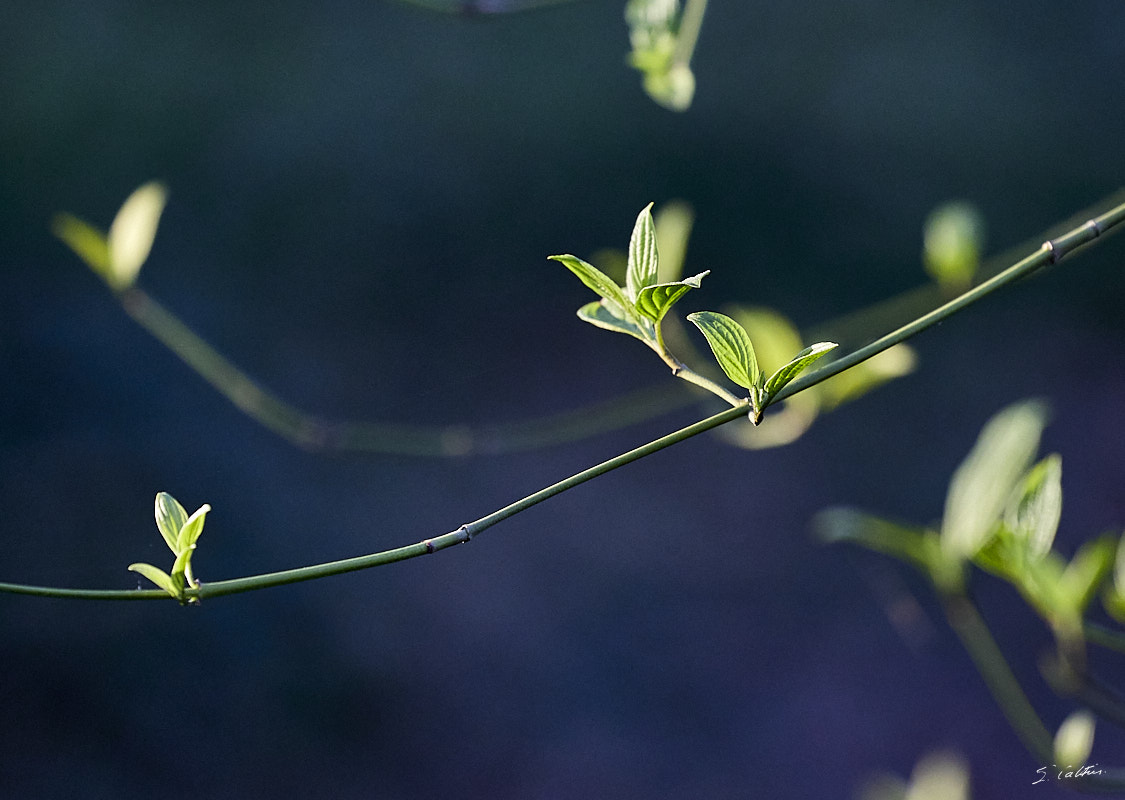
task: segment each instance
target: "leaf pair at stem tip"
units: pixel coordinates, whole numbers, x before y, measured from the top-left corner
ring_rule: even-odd
[[[837,347],[836,343],[820,342],[803,349],[767,379],[759,367],[753,345],[748,333],[739,323],[730,317],[717,312],[703,311],[691,314],[687,317],[704,335],[717,361],[729,379],[734,383],[750,391],[751,420],[757,425],[765,408],[777,393],[813,363]]]
[[[148,563],[132,563],[127,569],[142,575],[167,592],[182,604],[198,602],[197,598],[187,598],[186,588],[198,588],[199,584],[192,572],[191,559],[204,526],[206,515],[212,508],[206,503],[189,516],[183,506],[168,493],[162,492],[155,497],[155,518],[158,529],[175,558],[171,575]]]

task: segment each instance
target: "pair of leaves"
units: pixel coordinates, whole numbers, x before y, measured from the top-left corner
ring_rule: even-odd
[[[142,575],[167,592],[182,603],[187,602],[184,591],[188,587],[197,588],[199,584],[192,572],[191,559],[204,526],[206,515],[212,508],[206,503],[189,516],[183,506],[170,494],[161,492],[155,498],[155,519],[159,532],[174,556],[174,562],[171,575],[148,563],[136,563],[129,565],[128,569]]]
[[[820,342],[803,349],[769,377],[760,369],[752,342],[746,330],[733,318],[717,312],[704,311],[691,314],[687,317],[704,335],[717,361],[729,379],[734,383],[749,390],[752,410],[752,420],[757,424],[765,408],[777,393],[813,363],[837,347],[833,342]]]
[[[656,233],[649,203],[638,215],[629,243],[625,285],[621,286],[596,267],[572,255],[556,255],[549,258],[564,265],[602,299],[579,308],[578,317],[601,328],[634,336],[649,345],[662,356],[666,355],[658,329],[663,318],[677,301],[690,289],[698,288],[709,270],[676,282],[658,283],[659,260]]]
[[[162,184],[151,182],[140,187],[131,194],[116,215],[107,234],[84,221],[67,213],[60,214],[54,219],[52,227],[54,234],[71,248],[79,257],[115,291],[124,291],[134,284],[142,266],[149,255],[166,201],[167,191]]]

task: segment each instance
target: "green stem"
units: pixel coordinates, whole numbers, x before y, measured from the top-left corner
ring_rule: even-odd
[[[970,599],[962,593],[945,593],[942,598],[948,621],[967,651],[1005,717],[1028,751],[1042,766],[1054,765],[1054,739],[1024,693],[983,618]],[[1095,792],[1119,792],[1125,789],[1125,769],[1098,766],[1102,774],[1091,774],[1074,780],[1068,784],[1077,790]]]
[[[1025,695],[985,622],[970,599],[965,594],[944,594],[943,606],[950,625],[962,643],[1011,726],[1031,754],[1043,764],[1053,763],[1053,738]]]
[[[687,0],[680,22],[677,33],[675,49],[672,58],[672,63],[687,66],[692,58],[697,42],[707,5],[707,0]]]
[[[431,553],[468,541],[479,532],[529,507],[619,467],[746,415],[746,402],[731,395],[732,408],[576,474],[452,532],[408,546],[359,557],[280,572],[204,584],[200,588],[187,590],[186,596],[203,598],[276,586],[369,568]],[[1043,245],[1038,252],[934,311],[825,367],[796,380],[774,396],[773,401],[791,396],[873,356],[892,345],[905,340],[1007,284],[1045,265],[1055,263],[1081,245],[1092,240],[1125,220],[1124,204]],[[41,596],[107,600],[158,599],[169,597],[164,591],[82,590],[0,583],[0,591]],[[214,362],[203,357],[200,364],[219,375],[231,368],[236,379],[241,373],[219,356]],[[137,290],[129,290],[122,299],[132,298],[133,309],[144,306],[136,298],[148,298]],[[685,368],[689,375],[711,383]],[[189,340],[198,338],[185,328]],[[292,408],[283,403],[280,412]],[[691,381],[706,388],[706,384]]]
[[[601,475],[745,415],[745,408],[729,409],[576,474],[446,534],[402,547],[367,555],[300,568],[223,581],[203,583],[199,588],[186,590],[185,597],[202,599],[278,586],[366,569],[433,553],[468,541],[486,529],[522,511]],[[0,583],[0,591],[51,597],[112,600],[167,599],[169,595],[162,591],[79,590]]]
[[[1120,652],[1125,654],[1125,632],[1110,629],[1095,623],[1086,621],[1083,627],[1084,636],[1089,643]]]
[[[825,366],[799,377],[771,398],[769,404],[777,402],[824,381],[906,340],[939,323],[1004,286],[1025,277],[1046,266],[1056,264],[1079,247],[1092,241],[1125,221],[1125,202],[1092,219],[1054,239],[1046,241],[1038,250],[990,279],[969,290],[943,305],[867,345]]]

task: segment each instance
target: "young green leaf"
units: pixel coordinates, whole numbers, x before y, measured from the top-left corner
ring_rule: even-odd
[[[631,302],[637,302],[641,291],[645,288],[656,284],[658,272],[658,258],[656,233],[651,212],[653,203],[649,203],[638,215],[629,243],[626,283],[626,295]]]
[[[154,181],[140,187],[129,196],[112,222],[108,235],[109,264],[110,269],[106,277],[114,290],[126,289],[134,283],[141,267],[150,253],[160,218],[166,202],[167,192],[164,186]]]
[[[1040,558],[1050,550],[1054,539],[1061,516],[1062,493],[1061,486],[1061,457],[1055,454],[1037,463],[1025,477],[1013,495],[1005,514],[1005,524],[1018,536],[1026,538],[1032,558]]]
[[[579,318],[597,327],[616,332],[628,334],[646,343],[650,342],[650,337],[636,324],[624,320],[612,314],[607,306],[607,301],[601,300],[589,303],[578,309],[577,314]]]
[[[765,385],[765,396],[767,400],[779,391],[813,363],[837,347],[837,343],[829,342],[819,342],[802,350],[769,378]]]
[[[157,527],[175,557],[181,552],[181,533],[188,519],[186,511],[176,499],[166,492],[161,492],[156,495],[155,504],[155,516]]]
[[[140,574],[165,591],[174,598],[182,600],[183,592],[182,584],[178,587],[172,577],[155,566],[145,563],[133,563],[128,566],[128,570]]]
[[[697,326],[706,338],[718,363],[730,380],[738,385],[751,390],[758,390],[761,379],[761,374],[750,338],[744,328],[728,316],[716,312],[704,311],[688,315],[687,319]]]
[[[617,318],[628,321],[631,314],[631,304],[626,298],[620,287],[611,279],[592,265],[572,255],[555,255],[548,258],[563,264],[580,278],[582,282],[606,301],[610,313]]]
[[[674,304],[690,289],[699,288],[702,279],[709,274],[709,270],[683,280],[672,283],[651,285],[642,289],[637,299],[635,306],[638,311],[653,322],[659,323]]]
[[[189,517],[181,528],[178,541],[180,552],[188,548],[194,547],[203,529],[205,521],[206,515],[211,509],[210,504],[204,504]]]
[[[185,582],[187,574],[189,574],[191,565],[191,559],[195,550],[195,545],[191,545],[180,552],[175,561],[172,569],[171,578],[174,585],[182,587]]]
[[[1001,520],[1001,515],[1020,477],[1026,472],[1037,449],[1040,436],[1046,420],[1046,408],[1041,402],[1025,401],[1008,407],[997,414],[986,424],[971,452],[954,473],[947,496],[942,524],[942,542],[948,553],[969,559],[983,544]]]
[[[88,223],[69,214],[57,214],[52,223],[52,232],[83,260],[99,277],[108,282],[110,281],[110,259],[108,242],[104,233]]]

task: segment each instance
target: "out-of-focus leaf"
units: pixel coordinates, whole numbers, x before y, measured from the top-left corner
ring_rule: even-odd
[[[1084,765],[1092,750],[1095,731],[1095,718],[1088,710],[1081,709],[1070,714],[1059,727],[1054,740],[1054,754],[1057,764],[1062,771],[1079,769]]]
[[[1035,465],[1023,479],[1011,499],[1005,515],[1005,523],[1016,535],[1027,539],[1032,558],[1040,558],[1051,549],[1061,516],[1062,497],[1061,480],[1061,457],[1056,454],[1052,454]]]
[[[747,333],[736,321],[725,315],[716,312],[704,311],[691,314],[687,317],[705,336],[717,361],[730,380],[738,385],[748,389],[757,390],[761,377],[753,346]]]
[[[690,205],[681,201],[666,202],[656,210],[654,218],[659,256],[657,283],[674,283],[682,277],[687,247],[694,221],[694,213]]]
[[[688,64],[676,62],[664,70],[651,70],[646,72],[643,79],[643,87],[651,99],[663,107],[673,111],[682,112],[690,108],[693,101],[696,84],[694,73]]]
[[[813,528],[819,538],[828,543],[850,542],[901,560],[928,574],[936,551],[933,532],[903,525],[874,516],[853,508],[835,507],[818,512],[813,520]]]
[[[671,307],[690,289],[699,288],[701,281],[710,271],[706,271],[699,274],[674,283],[652,285],[642,289],[637,299],[635,306],[638,311],[646,317],[656,323],[660,322]]]
[[[889,381],[908,374],[914,370],[917,360],[914,350],[906,343],[900,343],[845,371],[836,375],[815,387],[824,410],[830,410],[855,399]]]
[[[984,224],[980,215],[974,207],[964,202],[954,202],[939,207],[927,218],[924,228],[924,264],[927,271],[944,289],[951,291],[962,291],[970,285],[978,267],[984,239]]]
[[[1084,613],[1112,570],[1116,548],[1116,543],[1112,536],[1104,535],[1082,544],[1065,569],[1059,582],[1058,591],[1064,601],[1079,614]]]
[[[949,554],[971,559],[1000,521],[1003,510],[1017,482],[1027,469],[1036,451],[1047,414],[1044,403],[1034,401],[1026,401],[1008,407],[997,414],[985,425],[972,451],[954,473],[947,496],[941,530],[943,547]]]
[[[110,282],[110,260],[108,242],[104,233],[86,222],[69,214],[57,214],[52,223],[52,232],[68,246],[97,274],[105,281]]]
[[[129,196],[114,219],[108,233],[109,269],[108,278],[111,286],[118,290],[127,288],[134,283],[141,267],[149,255],[167,198],[167,191],[161,183],[151,182],[140,187]]]
[[[657,239],[651,211],[653,203],[649,203],[638,215],[629,243],[626,282],[626,295],[631,302],[635,303],[643,289],[657,283],[658,264]]]

